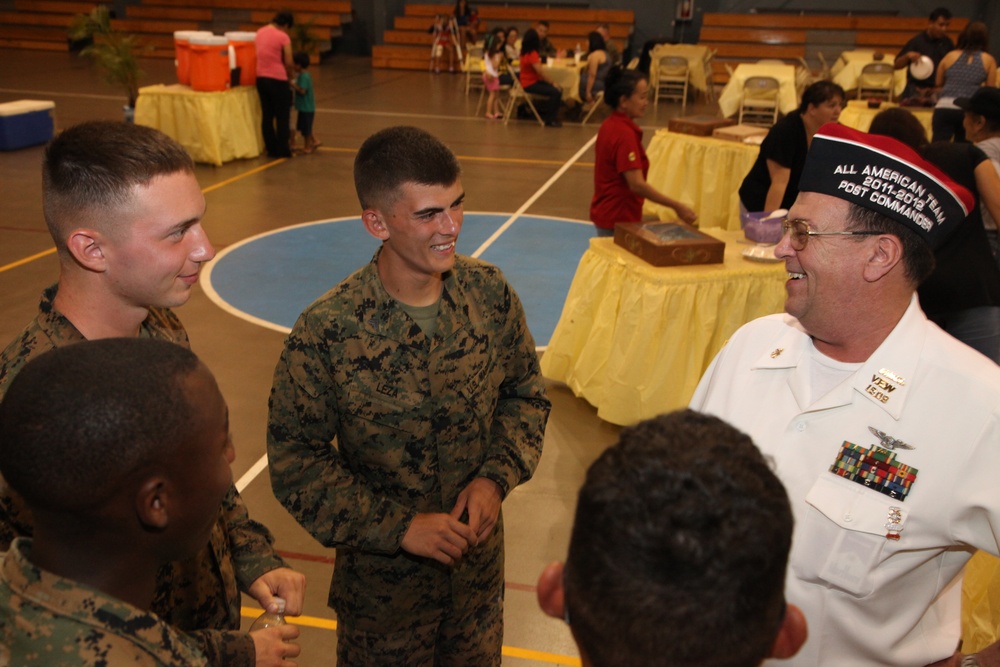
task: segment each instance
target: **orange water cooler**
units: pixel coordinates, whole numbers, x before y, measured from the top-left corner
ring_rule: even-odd
[[[240,68],[240,73],[238,85],[255,86],[256,57],[255,32],[241,31],[232,31],[224,33],[235,54],[236,67]]]
[[[175,64],[179,84],[190,85],[190,38],[194,36],[209,36],[213,34],[208,31],[183,30],[174,32],[175,55]]]
[[[229,44],[228,39],[222,36],[192,36],[189,41],[191,54],[190,63],[190,85],[193,90],[202,92],[215,91],[223,91],[229,88],[230,80],[230,71]]]

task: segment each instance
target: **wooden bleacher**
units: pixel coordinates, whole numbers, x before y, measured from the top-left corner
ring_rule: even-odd
[[[342,35],[342,27],[351,21],[352,11],[351,0],[141,0],[140,4],[127,5],[125,16],[111,20],[114,28],[137,35],[148,48],[146,56],[174,58],[173,33],[178,30],[209,30],[217,34],[237,30],[255,30],[270,20],[277,10],[291,10],[299,24],[311,23],[310,33],[320,41],[320,50],[328,50],[330,41]],[[75,15],[90,12],[98,2],[77,0],[14,0],[14,11],[0,11],[0,48],[11,48],[41,50],[67,50],[67,28]]]
[[[634,12],[627,10],[577,9],[522,5],[505,6],[477,3],[480,21],[486,26],[482,33],[497,27],[516,26],[522,34],[534,21],[547,20],[550,25],[549,39],[558,49],[574,49],[578,43],[586,47],[586,37],[599,24],[608,23],[612,38],[623,48],[633,32],[634,24]],[[442,4],[406,4],[403,16],[395,17],[392,29],[384,31],[383,44],[373,46],[372,63],[373,68],[406,69],[427,69],[433,36],[427,31],[437,14],[452,15],[454,3]]]
[[[868,48],[882,51],[891,59],[909,39],[927,27],[927,17],[902,17],[887,15],[803,15],[775,13],[735,14],[705,13],[698,42],[718,51],[713,61],[713,82],[724,85],[728,80],[726,66],[733,67],[741,63],[767,58],[782,59],[797,65],[800,58],[806,61],[815,74],[821,70],[820,52],[828,64],[832,65],[842,51],[858,48]],[[955,41],[968,20],[955,17],[951,20],[949,36]]]

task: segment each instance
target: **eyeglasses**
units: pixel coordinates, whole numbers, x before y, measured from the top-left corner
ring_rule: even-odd
[[[794,250],[799,251],[804,250],[810,236],[865,236],[878,235],[882,232],[872,231],[834,231],[820,232],[810,230],[808,223],[800,219],[793,219],[791,220],[786,218],[782,222],[782,233],[790,235],[790,244]]]

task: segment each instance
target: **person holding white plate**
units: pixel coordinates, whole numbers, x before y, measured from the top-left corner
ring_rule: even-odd
[[[946,35],[952,15],[949,9],[939,6],[929,14],[929,23],[926,29],[909,40],[901,49],[894,62],[895,69],[908,68],[907,83],[901,99],[916,97],[920,98],[929,97],[935,87],[935,73],[942,59],[955,48],[953,41]]]

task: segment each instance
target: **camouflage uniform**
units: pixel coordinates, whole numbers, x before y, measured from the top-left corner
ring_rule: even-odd
[[[503,533],[501,520],[489,539],[471,550],[453,568],[401,551],[401,541],[416,513],[450,512],[461,490],[478,476],[497,482],[503,496],[532,475],[541,453],[544,429],[550,406],[520,301],[497,268],[474,259],[457,256],[455,268],[446,275],[437,318],[437,330],[430,339],[385,290],[378,276],[377,257],[305,310],[293,328],[276,369],[270,401],[268,448],[272,486],[276,496],[303,527],[324,545],[339,549],[328,603],[337,613],[340,629],[365,635],[386,662],[414,665],[423,640],[407,637],[448,617],[466,623],[453,644],[475,643],[480,636],[494,636],[497,665],[502,631]],[[491,664],[457,657],[454,664]]]
[[[21,537],[15,540],[7,554],[0,555],[0,664],[22,666],[38,665],[48,667],[103,667],[109,665],[142,665],[170,667],[199,667],[209,664],[191,638],[176,631],[156,616],[87,586],[39,569],[28,560],[32,539]]]
[[[233,486],[225,499],[208,545],[192,558],[168,564],[159,573],[156,594],[151,608],[167,622],[191,634],[212,664],[236,667],[253,667],[256,661],[253,641],[246,633],[240,633],[240,590],[245,591],[253,581],[266,572],[286,565],[273,549],[273,538],[266,527],[250,519],[244,503]],[[27,361],[50,349],[80,342],[85,339],[69,320],[53,307],[58,285],[54,285],[44,290],[37,316],[0,356],[0,400],[4,396],[11,382]],[[15,537],[32,535],[31,519],[21,501],[0,477],[0,551],[8,548]],[[140,336],[171,341],[190,348],[187,334],[179,320],[169,309],[153,308],[140,327]]]

